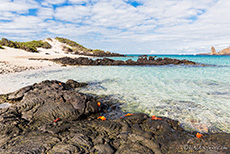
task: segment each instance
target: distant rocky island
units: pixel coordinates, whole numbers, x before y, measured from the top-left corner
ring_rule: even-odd
[[[209,53],[203,53],[198,55],[230,55],[230,47],[224,49],[218,52],[216,52],[216,50],[213,46],[211,48],[211,52]]]
[[[35,40],[27,42],[20,42],[8,40],[7,38],[2,38],[2,40],[0,40],[0,49],[4,49],[4,45],[5,46],[13,48],[20,49],[30,52],[35,52],[33,53],[39,52],[39,48],[49,49],[53,48],[52,47],[51,43],[54,41],[58,41],[63,44],[62,46],[62,50],[67,54],[72,54],[88,56],[103,57],[121,57],[126,56],[121,54],[120,54],[102,50],[100,49],[91,49],[87,48],[82,45],[79,44],[72,40],[60,37],[53,38],[55,39],[48,38],[44,40],[39,40],[37,41]]]

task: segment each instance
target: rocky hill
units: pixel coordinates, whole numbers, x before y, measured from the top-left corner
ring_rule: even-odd
[[[219,55],[230,55],[230,47],[229,47],[227,48],[226,48],[222,50],[217,54]]]
[[[108,51],[104,51],[99,49],[90,49],[83,46],[71,40],[65,38],[57,37],[53,39],[49,38],[48,38],[44,40],[26,42],[22,42],[12,41],[5,38],[2,38],[2,40],[0,40],[0,47],[1,49],[5,48],[1,46],[5,46],[13,48],[22,49],[29,52],[38,52],[45,49],[50,49],[54,50],[58,53],[59,53],[63,52],[67,54],[72,54],[89,56],[104,57],[116,57],[125,56],[117,53],[112,53]],[[47,53],[49,53],[49,50],[47,50]]]
[[[215,49],[212,45],[211,51],[211,55],[216,55],[217,54]]]

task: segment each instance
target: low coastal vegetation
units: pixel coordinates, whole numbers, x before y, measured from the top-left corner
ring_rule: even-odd
[[[82,55],[88,56],[107,57],[117,57],[124,56],[117,53],[113,53],[99,49],[91,49],[84,47],[84,46],[77,43],[76,42],[69,39],[58,37],[55,38],[55,39],[62,43],[67,44],[63,47],[63,51],[65,51],[65,53],[68,53]],[[50,42],[54,41],[50,38],[48,38],[44,41],[40,40],[36,41],[35,40],[27,42],[20,42],[9,40],[5,38],[2,38],[2,40],[0,40],[0,48],[4,48],[1,46],[5,46],[13,48],[21,49],[25,50],[29,52],[38,52],[37,48],[41,48],[50,49],[52,46],[47,42],[52,41]]]
[[[33,40],[33,41],[26,42],[22,42],[12,41],[5,38],[2,38],[1,42],[0,40],[0,45],[5,46],[7,46],[13,48],[21,49],[25,50],[29,52],[38,52],[37,48],[40,48],[38,47],[48,49],[52,47],[48,42],[44,42],[40,40],[38,41]]]
[[[65,51],[65,53],[77,54],[80,55],[90,56],[103,57],[119,57],[124,56],[117,53],[113,53],[99,49],[89,49],[71,40],[64,38],[60,37],[56,37],[55,39],[62,43],[67,44],[63,47],[63,51]],[[12,48],[20,49],[25,50],[29,52],[38,52],[37,48],[42,48],[49,49],[53,47],[47,42],[52,41],[50,42],[54,41],[50,38],[47,38],[46,41],[38,40],[40,41],[35,41],[35,40],[27,42],[22,42],[12,41],[5,38],[2,38],[2,40],[0,40],[0,49],[4,48],[1,46],[6,46]]]
[[[111,52],[107,51],[106,52],[102,50],[99,49],[95,49],[91,51],[95,54],[102,54],[103,53],[107,54],[111,54]]]
[[[68,51],[73,53],[76,54],[84,55],[89,56],[93,56],[104,57],[109,56],[107,57],[119,56],[123,56],[125,55],[121,55],[117,53],[112,53],[108,51],[106,51],[99,49],[89,49],[71,40],[65,38],[57,37],[55,39],[62,43],[64,43],[70,46],[72,48],[67,48],[67,47],[65,48],[69,50]]]
[[[58,37],[54,38],[60,42],[64,43],[72,47],[73,49],[74,50],[87,51],[89,50],[85,47],[71,40],[64,38]]]

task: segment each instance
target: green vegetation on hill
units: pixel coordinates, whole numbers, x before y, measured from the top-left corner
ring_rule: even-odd
[[[97,54],[105,54],[105,51],[98,49],[94,49],[93,48],[92,53]]]
[[[102,50],[98,49],[89,49],[71,40],[65,38],[57,37],[55,39],[72,47],[71,50],[69,47],[68,50],[76,54],[78,54],[90,56],[97,56],[101,57],[108,56],[108,57],[115,56],[124,56],[116,53],[112,53],[108,51],[106,52]]]
[[[6,39],[7,38],[2,38],[1,42],[0,40],[0,45],[7,46],[9,47],[22,49],[30,52],[38,52],[37,48],[41,47],[42,48],[48,49],[52,47],[48,42],[44,42],[40,40],[38,41],[22,42],[18,42],[14,41],[16,42]]]
[[[71,40],[65,38],[57,37],[55,39],[59,41],[60,42],[64,43],[72,47],[74,49],[72,50],[81,51],[87,51],[89,50],[85,47]]]
[[[41,48],[50,49],[52,47],[48,42],[44,42],[40,40],[38,41],[33,41],[35,40],[28,42],[20,42],[23,44],[27,46],[31,46],[32,48],[32,46],[37,48]]]
[[[112,53],[108,51],[105,52],[105,51],[98,49],[89,49],[71,40],[65,38],[57,37],[55,39],[62,43],[64,43],[70,46],[71,47],[65,46],[64,46],[62,50],[66,52],[65,53],[77,54],[89,56],[107,57],[111,57],[124,56],[116,53]],[[29,52],[38,52],[37,48],[43,48],[48,49],[52,47],[48,42],[45,42],[41,40],[37,41],[22,42],[12,41],[5,38],[2,38],[2,40],[0,40],[0,48],[4,48],[1,46],[5,46],[13,48],[21,49],[25,50]],[[47,40],[52,41],[52,39],[51,38],[47,38]]]
[[[0,44],[0,49],[5,49],[1,46]]]

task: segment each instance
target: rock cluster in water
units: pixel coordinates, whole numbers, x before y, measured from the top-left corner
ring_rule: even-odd
[[[182,60],[167,58],[160,58],[154,59],[156,58],[151,56],[149,57],[139,57],[137,61],[132,61],[134,60],[129,59],[125,61],[119,60],[115,60],[107,58],[93,60],[86,57],[73,58],[67,57],[52,59],[51,61],[58,63],[60,63],[66,65],[168,65],[172,64],[177,65],[200,65],[196,63],[188,60]]]
[[[87,85],[86,83],[79,83],[73,80],[69,80],[65,83],[58,81],[49,81],[47,80],[18,90],[12,93],[0,96],[1,103],[8,102],[14,103],[10,107],[6,108],[0,109],[0,153],[8,154],[15,153],[96,153],[100,154],[141,153],[147,154],[176,153],[230,153],[230,134],[225,133],[211,134],[205,134],[200,138],[196,138],[196,132],[188,132],[181,128],[178,121],[163,117],[151,119],[148,115],[141,113],[128,114],[125,116],[113,119],[105,115],[119,109],[116,105],[97,96],[89,95],[78,92],[77,89]],[[103,121],[96,117],[105,116],[107,119]]]

